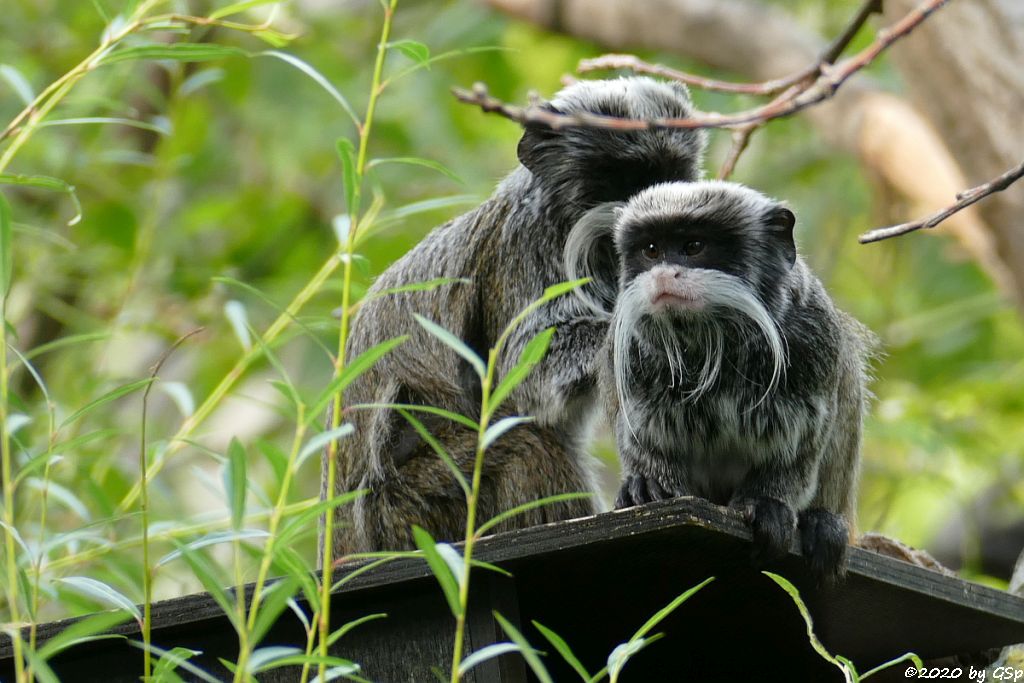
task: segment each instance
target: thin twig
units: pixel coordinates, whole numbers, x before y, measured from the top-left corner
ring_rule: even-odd
[[[808,72],[820,74],[811,83],[804,85],[787,84],[793,91],[764,105],[735,113],[699,112],[693,116],[684,118],[627,119],[582,112],[567,114],[551,111],[536,105],[524,107],[509,104],[491,96],[484,84],[475,84],[472,90],[454,89],[454,95],[462,102],[478,106],[485,112],[495,113],[525,125],[543,125],[556,129],[568,127],[592,127],[626,131],[656,128],[736,128],[753,123],[762,123],[794,114],[806,108],[831,98],[851,76],[869,65],[892,44],[910,33],[935,11],[950,0],[925,0],[895,24],[879,32],[874,42],[857,54],[833,67],[820,61]],[[827,53],[846,47],[843,40],[837,40]],[[859,28],[855,21],[851,26]]]
[[[874,229],[859,236],[859,242],[865,244],[879,241],[902,235],[922,229],[931,229],[947,219],[954,214],[990,195],[1006,189],[1024,176],[1024,162],[989,182],[958,193],[956,203],[919,220],[889,227]]]
[[[728,153],[719,170],[718,177],[719,180],[726,180],[731,176],[740,157],[747,147],[754,132],[764,124],[759,123],[753,123],[734,130],[732,136],[732,144]]]

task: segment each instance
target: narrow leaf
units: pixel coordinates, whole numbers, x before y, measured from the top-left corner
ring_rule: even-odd
[[[228,300],[224,306],[224,312],[235,334],[245,351],[251,350],[252,346],[252,337],[249,328],[247,313],[244,306],[240,301],[234,300]]]
[[[96,635],[104,633],[131,618],[131,612],[121,611],[103,612],[91,615],[73,623],[40,646],[37,653],[41,659],[46,660],[51,658],[60,652]]]
[[[632,639],[626,643],[620,644],[609,654],[606,667],[612,681],[617,681],[619,675],[628,661],[634,656],[649,645],[663,637],[663,634],[657,634],[648,638]]]
[[[842,671],[847,671],[846,666],[830,653],[820,641],[814,631],[812,618],[809,611],[801,597],[797,588],[790,582],[780,575],[766,571],[761,572],[781,587],[792,599],[805,623],[807,636],[809,641],[813,648],[822,658],[838,667]]]
[[[503,418],[488,427],[484,434],[481,446],[485,449],[489,448],[494,442],[504,434],[516,426],[532,422],[536,419],[532,417],[522,417],[515,416]]]
[[[73,423],[87,414],[98,408],[146,386],[152,382],[152,377],[122,385],[101,396],[75,412],[61,423],[60,428],[63,428]]]
[[[389,409],[398,410],[402,409],[414,412],[421,412],[444,417],[475,431],[479,431],[479,424],[467,417],[451,411],[430,406],[411,404],[371,403],[365,404],[356,404],[348,407],[351,409]]]
[[[577,493],[567,493],[554,495],[545,497],[516,506],[497,515],[487,521],[478,527],[477,532],[478,537],[488,530],[513,517],[536,508],[570,500],[574,500],[592,497],[595,494],[587,492],[579,492]]]
[[[78,576],[80,577],[67,577],[56,579],[55,583],[63,584],[75,592],[85,596],[95,601],[127,612],[133,616],[136,620],[141,622],[142,616],[138,608],[134,602],[107,584],[92,578]]]
[[[223,59],[228,57],[243,56],[248,55],[244,50],[234,47],[210,43],[183,43],[140,45],[118,49],[109,53],[101,60],[102,65],[132,60],[171,60],[183,62],[199,62]]]
[[[282,2],[282,0],[246,0],[238,2],[232,3],[216,10],[209,15],[209,19],[215,20],[243,12],[255,7],[270,4],[276,4]]]
[[[194,576],[199,580],[203,587],[215,601],[235,628],[237,630],[245,625],[238,623],[238,614],[232,599],[224,588],[224,581],[217,571],[216,567],[200,554],[185,546],[179,546],[178,551],[190,567]]]
[[[348,102],[338,90],[321,74],[309,64],[291,54],[275,50],[258,53],[254,56],[266,56],[279,59],[298,69],[309,77],[326,91],[335,99],[357,127],[361,125],[359,118]]]
[[[181,651],[194,652],[192,656],[203,653],[200,651],[188,650],[179,647],[169,651],[163,649],[154,645],[146,645],[144,642],[129,640],[130,645],[142,650],[148,650],[162,658],[167,657],[171,657],[174,668],[181,668],[189,672],[198,679],[208,683],[221,683],[218,679],[188,661]],[[161,680],[154,676],[154,681]]]
[[[554,326],[541,331],[532,338],[524,347],[521,352],[517,364],[507,372],[493,392],[489,404],[492,410],[496,410],[504,401],[512,391],[522,383],[532,370],[543,358],[546,354],[555,331]]]
[[[591,679],[590,675],[563,638],[550,629],[544,626],[535,620],[532,621],[535,628],[541,633],[563,658],[577,673],[585,683],[589,683]]]
[[[509,642],[502,642],[486,646],[472,653],[463,660],[459,667],[459,673],[460,677],[465,675],[468,671],[477,665],[486,661],[507,653],[520,651],[519,645]]]
[[[5,197],[0,192],[0,297],[6,297],[9,289],[13,270],[13,254],[12,229],[10,209]]]
[[[296,470],[300,469],[305,462],[311,455],[321,452],[330,442],[344,438],[352,434],[355,431],[353,425],[345,423],[336,429],[329,430],[318,434],[309,440],[299,453],[295,465]]]
[[[389,47],[397,49],[406,56],[419,64],[425,65],[429,62],[430,56],[430,51],[428,46],[423,43],[413,40],[405,39],[390,43]]]
[[[269,646],[267,647],[259,648],[253,651],[247,663],[246,672],[252,674],[268,669],[273,668],[274,662],[288,657],[304,653],[300,648],[291,646]]]
[[[430,280],[407,284],[370,293],[361,301],[364,305],[366,301],[391,295],[400,293],[404,293],[426,291],[431,291],[447,284],[471,284],[472,281],[466,278],[438,278]]]
[[[247,490],[247,462],[246,451],[237,438],[232,438],[228,448],[228,461],[224,468],[224,487],[229,500],[229,508],[231,512],[232,526],[236,532],[240,530],[244,519],[245,506]]]
[[[468,498],[471,493],[471,487],[467,478],[444,447],[429,431],[422,422],[415,417],[407,410],[399,409],[399,413],[411,424],[416,432],[427,442],[453,475]]]
[[[414,540],[417,546],[423,553],[427,563],[441,587],[453,616],[458,617],[462,611],[458,583],[450,567],[437,550],[435,542],[428,532],[419,526],[413,525],[413,532]]]
[[[355,157],[356,153],[355,147],[351,140],[343,137],[337,140],[336,147],[342,166],[342,176],[346,206],[350,214],[358,213],[357,198],[360,180],[357,173]]]
[[[357,627],[367,622],[388,617],[386,613],[377,613],[361,617],[346,623],[331,633],[328,639],[328,648],[336,642]]]
[[[2,64],[0,67],[0,78],[6,81],[24,105],[30,105],[34,99],[35,95],[30,84],[20,72],[12,66],[7,64]]]
[[[184,555],[187,551],[193,554],[196,549],[228,542],[247,540],[270,537],[266,530],[254,529],[243,530],[236,531],[218,531],[207,534],[196,540],[184,545],[179,545],[177,549],[167,554],[157,562],[157,566],[162,566]]]
[[[487,369],[482,359],[462,341],[453,334],[436,323],[415,313],[414,319],[430,334],[450,348],[467,361],[482,380],[486,377]]]
[[[438,553],[448,566],[452,573],[457,579],[460,589],[464,587],[466,577],[465,575],[464,558],[453,546],[447,543],[439,542],[435,546]]]
[[[530,668],[541,683],[553,683],[551,677],[540,658],[536,650],[533,649],[525,638],[509,621],[496,611],[493,611],[493,615],[510,639],[516,644]]]
[[[441,163],[428,159],[416,157],[391,157],[374,159],[367,164],[370,168],[386,164],[400,164],[424,167],[438,172],[457,183],[464,184],[464,181],[457,175]]]
[[[668,616],[677,608],[710,583],[714,581],[715,577],[710,577],[702,582],[692,587],[678,596],[672,601],[649,619],[633,636],[630,640],[635,640],[643,637]]]
[[[316,420],[320,419],[331,400],[339,393],[345,390],[354,380],[371,367],[382,357],[407,340],[409,336],[403,336],[384,341],[371,347],[347,363],[343,371],[339,373],[321,393],[312,405],[307,416],[307,425]]]

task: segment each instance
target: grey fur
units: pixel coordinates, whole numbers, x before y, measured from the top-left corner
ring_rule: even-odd
[[[466,362],[415,324],[411,314],[418,313],[449,329],[483,357],[507,323],[552,284],[565,280],[561,257],[570,228],[587,211],[604,202],[622,201],[657,181],[697,179],[704,147],[703,132],[676,130],[616,132],[584,128],[552,129],[528,126],[519,145],[520,166],[504,179],[486,203],[438,228],[383,273],[370,292],[440,277],[470,278],[472,283],[369,299],[355,318],[346,356],[352,358],[376,343],[407,333],[412,337],[352,383],[345,392],[345,403],[407,403],[434,406],[477,418],[481,386]],[[510,338],[500,364],[501,376],[514,366],[525,344],[546,327],[557,327],[549,353],[501,408],[507,414],[532,415],[536,421],[508,432],[487,452],[478,520],[484,519],[519,504],[551,494],[593,490],[581,438],[596,406],[597,355],[607,331],[607,316],[595,315],[572,297],[563,297],[537,310]],[[356,433],[338,444],[338,491],[366,488],[371,492],[337,513],[338,527],[333,542],[337,553],[412,547],[411,524],[421,525],[441,540],[462,538],[466,511],[463,493],[435,453],[415,435],[401,416],[391,410],[352,410],[347,415]],[[580,82],[563,90],[547,107],[563,112],[586,111],[626,117],[688,116],[693,110],[685,87],[642,78]],[[441,418],[427,418],[425,424],[465,472],[471,471],[477,435]],[[594,510],[590,501],[575,501],[536,509],[503,525],[510,528],[584,515]],[[608,247],[606,255],[591,264],[612,278],[616,268]]]
[[[604,399],[616,431],[624,475],[619,507],[677,495],[695,495],[742,509],[753,529],[757,559],[767,561],[786,552],[799,524],[813,572],[826,580],[841,573],[848,526],[853,525],[868,360],[873,337],[862,325],[835,307],[820,282],[796,253],[792,240],[792,213],[782,205],[740,184],[717,182],[659,184],[635,196],[604,230],[613,234],[620,261],[619,292],[605,349],[602,377]],[[705,243],[695,255],[683,257],[675,245],[699,242]],[[643,254],[657,253],[655,239],[669,245],[664,263]],[[579,254],[566,253],[567,262],[586,262]],[[592,243],[574,239],[569,245],[585,249]],[[598,234],[603,227],[590,225],[587,231]]]

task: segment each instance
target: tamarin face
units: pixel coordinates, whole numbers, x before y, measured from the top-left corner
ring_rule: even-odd
[[[778,288],[795,259],[792,231],[795,218],[789,210],[749,189],[731,183],[703,182],[699,183],[665,183],[641,192],[621,210],[615,230],[616,247],[620,258],[621,291],[640,312],[653,316],[680,316],[713,315],[716,309],[761,306],[771,308],[777,304]]]

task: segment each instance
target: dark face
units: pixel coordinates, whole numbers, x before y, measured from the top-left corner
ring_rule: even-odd
[[[620,263],[623,286],[641,278],[651,294],[651,305],[663,299],[669,305],[679,305],[687,309],[701,308],[699,301],[714,301],[714,296],[707,289],[716,286],[700,274],[711,271],[726,275],[740,282],[770,309],[778,298],[779,286],[796,258],[792,239],[793,215],[788,209],[775,205],[761,217],[744,216],[720,210],[714,217],[681,215],[645,218],[631,225],[622,226],[620,234]]]
[[[675,219],[651,221],[627,229],[621,256],[624,275],[630,280],[660,264],[675,265],[688,269],[697,268],[721,271],[745,279],[749,265],[743,239],[729,226],[717,224],[706,220],[694,221]]]

